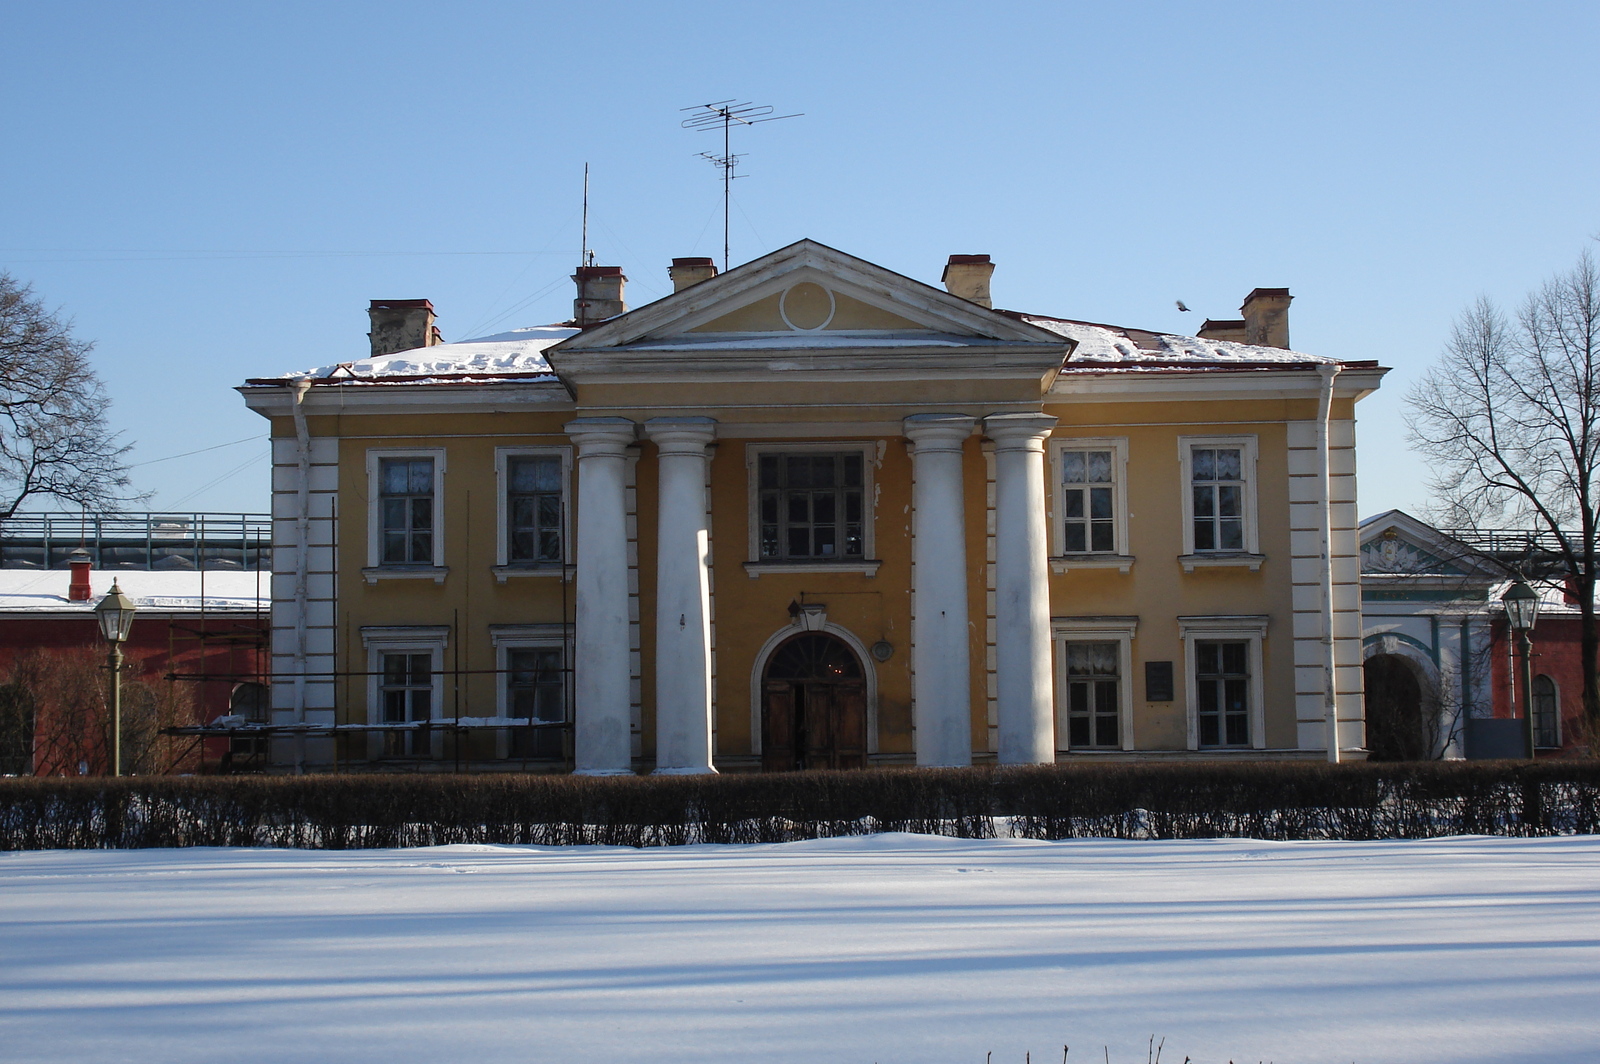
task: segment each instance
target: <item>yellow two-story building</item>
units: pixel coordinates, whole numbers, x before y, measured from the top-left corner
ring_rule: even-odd
[[[991,309],[987,256],[951,256],[940,290],[809,240],[719,274],[706,258],[673,261],[673,295],[628,311],[618,267],[581,266],[572,323],[442,344],[427,301],[373,302],[370,357],[243,385],[247,405],[271,420],[274,443],[274,760],[283,768],[522,768],[594,774],[1057,761],[1076,758],[1361,757],[1363,744],[1354,403],[1378,387],[1384,369],[1289,350],[1286,289],[1256,289],[1238,321],[1211,322],[1192,338]]]

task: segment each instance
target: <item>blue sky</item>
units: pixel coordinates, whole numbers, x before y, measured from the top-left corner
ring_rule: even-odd
[[[217,450],[133,470],[156,508],[266,510],[265,428],[231,389],[244,379],[362,356],[369,298],[432,298],[449,340],[568,316],[583,163],[592,165],[591,242],[601,261],[625,267],[634,306],[663,295],[671,256],[720,253],[720,181],[696,153],[716,146],[712,136],[679,129],[680,107],[730,98],[758,101],[805,117],[756,128],[738,142],[749,178],[735,182],[734,262],[809,236],[933,284],[950,252],[993,254],[997,306],[1186,333],[1206,317],[1231,317],[1250,288],[1290,286],[1295,348],[1394,366],[1383,391],[1361,404],[1361,512],[1425,504],[1424,470],[1404,447],[1401,395],[1437,353],[1452,318],[1480,292],[1510,302],[1574,258],[1600,229],[1594,62],[1600,7],[1592,4],[991,3],[619,4],[518,3],[5,4],[0,84],[7,148],[0,156],[0,264],[75,318],[115,401],[110,414],[143,463],[218,444]]]

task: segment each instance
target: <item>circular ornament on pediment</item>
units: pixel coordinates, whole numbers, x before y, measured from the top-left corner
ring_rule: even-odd
[[[820,331],[830,324],[836,312],[836,303],[833,292],[814,282],[800,282],[786,289],[780,297],[779,312],[785,324],[795,331]]]

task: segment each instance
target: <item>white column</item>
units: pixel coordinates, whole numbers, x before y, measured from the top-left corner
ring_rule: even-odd
[[[694,774],[715,772],[711,762],[711,684],[708,531],[706,521],[707,447],[715,436],[715,421],[707,417],[653,418],[645,423],[645,434],[659,447],[657,594],[656,598],[655,695],[657,774]]]
[[[963,446],[977,419],[956,414],[920,414],[905,418],[903,432],[911,441],[914,471],[913,506],[914,511],[912,653],[916,763],[923,766],[963,766],[971,763],[971,707],[965,514],[963,495]]]
[[[574,644],[575,772],[580,775],[631,775],[629,603],[625,493],[627,448],[636,437],[636,424],[624,418],[586,418],[567,423],[564,429],[577,446],[576,623]]]
[[[995,545],[996,549],[995,601],[999,749],[1000,764],[1054,763],[1055,757],[1048,573],[1048,532],[1045,505],[1044,445],[1058,419],[1041,413],[996,414],[984,419],[984,431],[995,443],[996,471]]]

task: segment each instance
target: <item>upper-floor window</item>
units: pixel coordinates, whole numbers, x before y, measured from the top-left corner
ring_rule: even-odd
[[[507,521],[507,559],[510,564],[555,563],[563,560],[563,462],[558,454],[512,455],[506,459]]]
[[[843,452],[762,453],[758,455],[758,558],[763,561],[823,561],[865,558],[866,529],[862,453],[858,450]]]
[[[434,563],[435,496],[434,460],[429,457],[380,459],[380,477],[381,565],[430,565]]]
[[[1064,553],[1114,553],[1116,549],[1114,467],[1112,450],[1087,450],[1063,449],[1059,454],[1063,541]]]
[[[1252,436],[1233,437],[1180,437],[1184,522],[1184,555],[1254,555],[1259,551],[1256,524],[1256,438]]]

